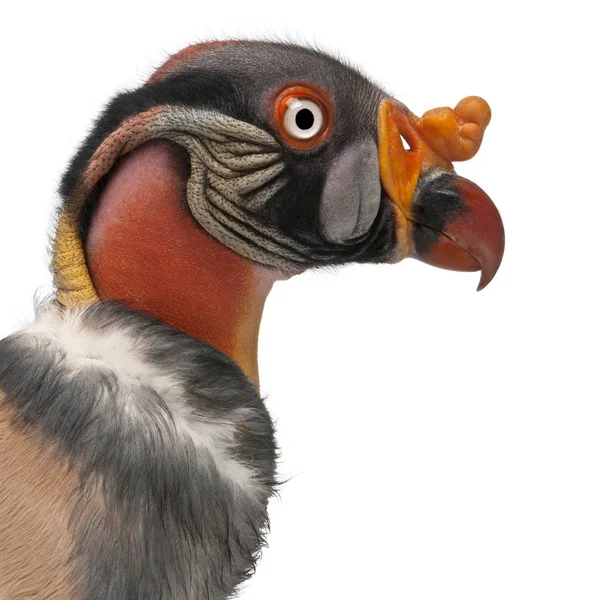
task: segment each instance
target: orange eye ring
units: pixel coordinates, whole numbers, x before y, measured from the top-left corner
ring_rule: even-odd
[[[314,88],[303,85],[295,85],[286,88],[276,96],[274,105],[275,109],[275,124],[283,140],[292,148],[298,150],[310,150],[319,146],[328,136],[331,130],[332,120],[332,113],[331,102],[325,93]],[[286,115],[295,102],[307,100],[308,107],[315,103],[320,110],[321,114],[317,116],[317,122],[321,123],[314,136],[303,139],[291,135],[286,126]]]

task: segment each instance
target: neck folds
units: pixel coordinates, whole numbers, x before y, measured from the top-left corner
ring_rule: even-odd
[[[205,341],[227,354],[237,362],[258,388],[257,348],[259,327],[265,300],[275,280],[283,277],[280,271],[253,263],[237,254],[206,233],[193,218],[186,201],[186,187],[188,172],[187,152],[171,142],[156,140],[145,144],[123,158],[110,173],[91,221],[85,247],[87,262],[95,288],[100,298],[124,301],[130,307],[139,309],[160,319],[167,324]]]

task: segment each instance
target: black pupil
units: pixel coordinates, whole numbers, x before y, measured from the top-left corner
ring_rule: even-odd
[[[297,125],[299,129],[304,130],[309,130],[313,125],[315,120],[312,111],[306,108],[302,108],[304,109],[299,110],[296,116],[295,120]]]

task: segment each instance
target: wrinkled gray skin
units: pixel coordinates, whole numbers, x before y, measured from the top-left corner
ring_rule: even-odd
[[[279,227],[291,235],[307,234],[318,238],[328,249],[329,261],[336,250],[342,254],[362,245],[382,205],[382,191],[380,186],[377,143],[378,130],[377,123],[379,104],[387,95],[362,74],[330,57],[310,49],[293,46],[258,43],[228,45],[202,54],[187,66],[184,72],[204,74],[218,78],[222,73],[243,92],[246,115],[233,108],[233,116],[249,121],[278,137],[271,120],[273,96],[286,83],[306,83],[317,86],[330,96],[334,113],[334,127],[330,139],[324,147],[313,153],[288,153],[286,175],[290,176],[290,184],[272,204]],[[301,211],[305,223],[307,214],[315,211],[305,232],[303,221],[288,221],[296,210]]]

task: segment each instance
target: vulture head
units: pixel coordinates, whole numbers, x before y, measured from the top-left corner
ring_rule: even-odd
[[[59,301],[64,304],[92,302],[97,299],[119,299],[161,318],[165,322],[206,340],[235,357],[236,344],[252,354],[254,342],[239,339],[260,320],[261,301],[243,299],[260,297],[272,282],[311,268],[355,262],[394,263],[410,256],[442,268],[481,272],[479,290],[490,283],[501,263],[505,235],[498,211],[483,189],[456,174],[452,162],[471,158],[477,152],[492,114],[485,100],[468,96],[454,108],[437,108],[419,117],[356,70],[319,51],[289,44],[239,41],[198,44],[175,54],[138,89],[118,95],[105,109],[62,180],[61,193],[64,199],[55,244],[54,267]],[[237,329],[237,341],[227,340],[226,329]]]

